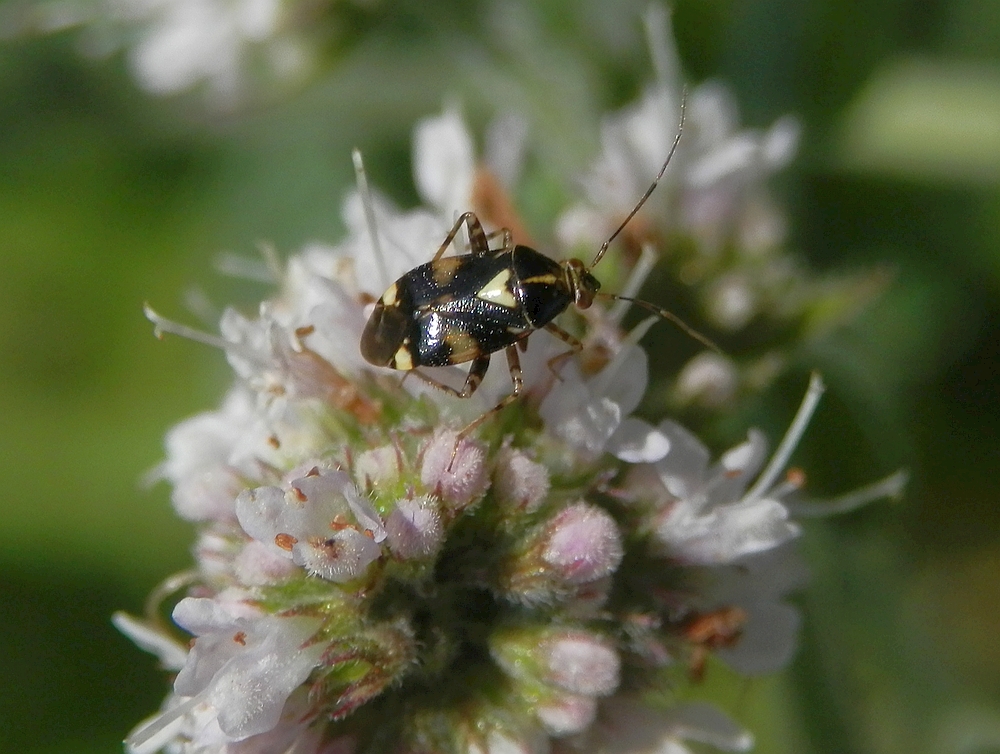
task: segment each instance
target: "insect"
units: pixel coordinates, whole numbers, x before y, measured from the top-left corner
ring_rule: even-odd
[[[709,653],[713,650],[734,646],[742,636],[748,617],[746,611],[736,606],[728,606],[709,612],[693,615],[684,625],[682,634],[691,644],[691,655],[689,661],[689,674],[692,681],[697,682],[703,680]]]
[[[683,130],[685,105],[682,101],[680,124],[670,150],[654,181],[621,224],[602,245],[590,266],[576,258],[558,262],[527,246],[515,245],[507,228],[488,235],[474,212],[463,213],[430,261],[411,270],[390,286],[378,301],[362,333],[361,354],[370,364],[411,372],[429,384],[463,399],[471,396],[480,385],[494,353],[504,350],[514,390],[492,409],[462,431],[461,436],[518,398],[523,386],[518,348],[526,349],[526,339],[543,328],[569,345],[572,353],[582,350],[582,342],[552,321],[572,304],[581,309],[589,308],[597,295],[632,301],[672,321],[703,342],[716,347],[669,312],[642,301],[599,292],[600,282],[591,274],[612,243],[652,194],[676,151]],[[453,388],[420,371],[418,367],[436,367],[468,363],[470,367],[462,389]],[[443,256],[464,224],[468,231],[471,253],[457,256]],[[503,245],[491,250],[489,242],[500,235]]]

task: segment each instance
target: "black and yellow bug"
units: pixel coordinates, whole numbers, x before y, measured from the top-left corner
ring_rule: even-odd
[[[583,344],[552,321],[572,304],[583,310],[591,306],[596,295],[625,298],[599,292],[600,283],[591,273],[616,238],[649,197],[664,174],[680,140],[684,119],[683,102],[680,124],[671,149],[654,181],[615,232],[604,242],[590,266],[575,258],[558,262],[529,247],[514,244],[508,228],[487,235],[475,213],[466,211],[458,220],[430,261],[409,271],[390,286],[375,305],[361,337],[361,353],[370,364],[411,372],[432,385],[464,399],[472,395],[483,379],[493,353],[505,350],[514,390],[493,409],[464,430],[462,435],[518,397],[523,386],[517,347],[525,348],[528,336],[543,328],[579,351]],[[462,389],[452,388],[419,371],[419,367],[436,367],[472,362]],[[449,257],[443,256],[464,223],[467,229],[472,253]],[[635,302],[677,323],[700,340],[707,342],[667,311],[642,301]],[[491,250],[489,239],[502,235],[502,247]]]

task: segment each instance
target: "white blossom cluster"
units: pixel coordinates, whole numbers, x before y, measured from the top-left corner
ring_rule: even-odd
[[[684,137],[662,182],[627,231],[635,246],[655,249],[682,289],[690,291],[704,324],[734,347],[729,355],[705,351],[686,363],[672,387],[672,404],[678,407],[693,404],[712,409],[731,407],[738,398],[767,386],[788,365],[790,349],[819,337],[851,317],[883,287],[886,275],[879,271],[814,277],[786,248],[787,224],[783,209],[768,190],[767,181],[793,159],[801,130],[796,118],[784,115],[764,130],[741,128],[736,100],[723,83],[708,80],[686,94]],[[581,184],[586,198],[561,215],[556,234],[565,247],[593,249],[616,227],[648,185],[651,167],[660,163],[675,135],[679,105],[685,97],[680,62],[671,32],[669,12],[652,4],[644,17],[657,77],[638,100],[603,119],[600,135],[601,150]]]
[[[13,1],[0,14],[0,37],[28,33],[49,33],[72,29],[80,29],[79,45],[86,54],[102,57],[124,49],[132,75],[143,89],[155,95],[175,94],[198,88],[204,90],[206,101],[218,109],[234,106],[252,90],[270,82],[293,83],[306,75],[315,63],[317,43],[310,33],[334,4],[325,0],[310,3],[293,0],[39,0]]]
[[[782,668],[792,654],[799,616],[783,599],[802,579],[791,543],[801,530],[790,517],[805,476],[784,469],[823,390],[814,377],[798,414],[769,462],[764,436],[755,430],[716,461],[694,434],[670,419],[655,426],[633,415],[648,387],[648,359],[640,344],[654,317],[625,332],[622,307],[593,307],[566,324],[584,341],[583,352],[566,360],[564,343],[545,334],[532,335],[522,358],[524,396],[467,435],[459,432],[511,391],[511,378],[496,364],[473,397],[464,401],[365,362],[358,347],[373,303],[391,282],[428,259],[461,212],[477,207],[491,230],[516,221],[498,210],[496,174],[516,182],[525,129],[509,118],[494,134],[489,170],[478,167],[472,137],[455,110],[420,123],[415,133],[415,180],[425,206],[401,212],[362,184],[343,206],[347,237],[335,247],[314,243],[290,258],[278,277],[279,292],[251,318],[227,309],[217,337],[195,333],[148,312],[159,331],[186,334],[223,348],[237,378],[219,409],[193,417],[170,432],[161,475],[172,484],[175,509],[198,526],[197,564],[171,617],[193,639],[188,646],[156,619],[117,615],[115,624],[177,674],[161,711],[134,731],[126,743],[133,752],[344,752],[684,752],[686,740],[740,752],[752,746],[752,736],[720,711],[683,691],[719,662],[744,676]],[[699,290],[714,327],[737,332],[759,317],[802,318],[812,284],[782,254],[783,222],[763,183],[794,152],[796,126],[784,119],[763,134],[738,130],[729,96],[717,85],[702,85],[688,97],[686,138],[657,193],[625,231],[644,248],[661,248],[665,238],[685,236],[694,252],[668,260],[679,279]],[[282,8],[271,0],[127,0],[108,5],[144,30],[131,49],[140,80],[155,91],[177,91],[199,83],[233,94],[249,48],[277,41]],[[565,212],[556,229],[563,248],[594,250],[627,215],[671,144],[680,100],[666,18],[653,9],[647,20],[660,80],[638,103],[606,121],[600,156],[583,184],[587,201]],[[677,390],[720,404],[734,396],[747,375],[725,357],[708,353],[688,364]],[[840,508],[899,490],[898,475],[840,501]],[[648,253],[636,264],[623,290],[634,294],[648,271]],[[460,368],[439,378],[460,385]]]
[[[365,362],[358,347],[371,305],[392,281],[430,257],[461,210],[475,205],[482,181],[471,136],[456,111],[420,123],[415,136],[415,176],[425,207],[401,212],[363,186],[344,203],[347,236],[338,246],[311,245],[287,260],[277,293],[251,318],[226,310],[217,336],[199,335],[148,312],[159,330],[186,333],[223,348],[237,378],[220,408],[185,421],[170,432],[161,475],[171,483],[176,511],[199,526],[195,568],[172,620],[194,638],[189,647],[156,620],[117,615],[116,624],[178,675],[161,711],[129,735],[129,751],[198,753],[463,752],[685,752],[685,741],[705,742],[726,751],[748,750],[753,736],[708,703],[680,700],[680,693],[718,660],[740,674],[778,670],[793,653],[798,617],[783,600],[802,578],[790,544],[800,531],[789,512],[804,475],[783,470],[823,389],[814,377],[800,411],[769,462],[764,435],[756,430],[716,461],[692,433],[669,419],[655,426],[633,415],[648,385],[647,358],[639,343],[651,320],[625,333],[618,315],[597,305],[568,324],[585,340],[583,354],[561,360],[566,344],[544,333],[533,334],[523,355],[524,396],[465,436],[457,432],[511,391],[510,378],[496,363],[473,398],[464,401]],[[864,500],[891,493],[899,487],[898,478],[865,491]]]

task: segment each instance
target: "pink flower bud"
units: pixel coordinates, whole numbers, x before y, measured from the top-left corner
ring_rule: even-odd
[[[444,533],[440,514],[437,506],[431,498],[424,496],[412,499],[404,498],[396,502],[396,508],[389,516],[385,525],[390,550],[398,557],[404,559],[429,558],[436,554],[444,539]]]
[[[570,693],[591,696],[605,696],[615,692],[619,683],[620,661],[617,652],[610,643],[594,634],[583,631],[567,631],[564,635],[551,638],[542,645],[542,650],[545,654],[548,673],[545,681]]]
[[[493,491],[498,505],[512,512],[531,512],[537,509],[544,500],[550,488],[549,476],[546,467],[533,461],[522,451],[504,447],[501,451],[497,460],[494,475]]]
[[[432,493],[440,496],[450,510],[458,512],[479,499],[489,487],[489,480],[485,464],[485,454],[482,445],[467,438],[457,440],[457,433],[451,430],[438,430],[424,449],[421,471],[421,480]]]
[[[551,699],[539,704],[535,709],[535,714],[550,735],[560,737],[582,732],[591,725],[596,715],[597,701],[595,697],[565,694],[558,694]]]
[[[548,540],[542,554],[544,562],[557,569],[561,578],[568,583],[577,585],[591,582],[611,574],[616,570],[623,556],[621,537],[615,522],[607,512],[600,508],[583,502],[579,502],[564,509],[547,525]]]

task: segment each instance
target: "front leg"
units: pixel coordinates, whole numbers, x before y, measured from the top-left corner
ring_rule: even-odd
[[[551,333],[570,346],[570,350],[558,354],[547,361],[547,366],[552,375],[557,379],[562,380],[559,370],[567,359],[583,350],[583,343],[577,338],[553,323],[546,324],[544,329]]]

